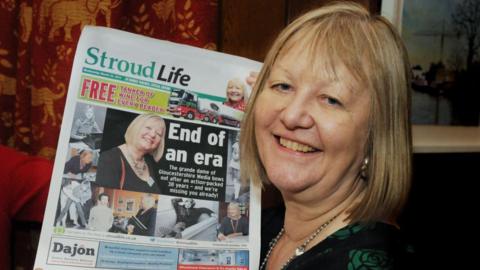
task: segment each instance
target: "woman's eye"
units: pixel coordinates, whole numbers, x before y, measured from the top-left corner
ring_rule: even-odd
[[[279,84],[274,84],[272,87],[273,89],[284,92],[284,91],[288,91],[291,90],[291,86],[289,84],[283,83],[277,83]]]
[[[338,99],[331,97],[327,97],[325,98],[326,102],[330,105],[337,106],[342,106],[342,104]]]

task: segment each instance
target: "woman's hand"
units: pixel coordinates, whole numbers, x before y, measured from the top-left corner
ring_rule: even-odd
[[[233,233],[228,235],[227,238],[233,238],[244,235],[241,233],[236,232],[238,233]]]
[[[135,226],[131,224],[130,224],[128,225],[127,226],[127,234],[129,234],[129,235],[133,233],[134,229]]]
[[[223,241],[227,239],[227,238],[224,234],[220,233],[219,232],[218,239],[221,241]]]

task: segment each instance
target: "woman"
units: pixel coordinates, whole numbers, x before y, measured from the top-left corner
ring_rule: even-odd
[[[241,215],[240,206],[236,203],[229,203],[227,210],[227,216],[223,218],[219,228],[219,232],[217,236],[218,240],[222,241],[240,236],[249,235],[249,226],[248,219],[244,216]]]
[[[172,205],[175,210],[176,216],[176,224],[182,223],[181,227],[186,228],[196,224],[202,220],[207,217],[211,217],[214,213],[213,211],[207,208],[203,207],[199,208],[195,207],[196,203],[194,199],[188,198],[182,200],[181,198],[173,198],[171,201]]]
[[[409,67],[405,50],[400,38],[391,25],[384,18],[372,15],[361,5],[349,2],[332,4],[310,12],[297,19],[280,34],[268,54],[250,99],[245,116],[241,135],[242,177],[252,179],[256,184],[271,183],[280,190],[286,208],[267,211],[262,218],[262,250],[261,269],[364,269],[368,266],[377,269],[399,268],[404,254],[395,220],[404,205],[410,185],[410,165],[411,143],[408,104]]]
[[[75,142],[76,139],[76,141],[80,140],[93,133],[101,133],[102,131],[98,125],[95,119],[94,109],[92,105],[86,105],[84,113],[84,117],[78,118],[75,121],[72,128],[71,137]]]
[[[164,148],[165,130],[166,128],[164,120],[160,116],[152,114],[146,114],[138,116],[131,122],[126,131],[125,136],[125,143],[119,146],[104,152],[100,155],[96,180],[96,184],[103,186],[112,188],[151,193],[160,193],[160,188],[158,184],[158,180],[155,163],[159,161],[163,154]]]
[[[155,198],[150,194],[146,194],[142,197],[141,206],[137,214],[129,219],[127,227],[127,233],[137,235],[152,236],[154,235],[156,218],[156,214],[157,212],[155,207]]]
[[[79,182],[75,180],[68,179],[64,179],[64,184],[62,187],[60,194],[60,212],[55,222],[56,226],[60,226],[71,227],[67,223],[67,212],[75,228],[85,228],[86,224],[86,217],[83,205],[86,203],[86,198],[91,197],[90,185],[88,181]]]
[[[231,107],[235,109],[243,111],[245,110],[246,96],[246,87],[244,83],[239,79],[235,78],[228,81],[226,92],[227,99],[224,103],[224,105]]]
[[[93,157],[93,153],[92,151],[87,149],[88,150],[81,150],[79,154],[78,155],[74,155],[70,160],[66,162],[65,166],[64,171],[65,174],[69,173],[74,174],[84,173],[88,172],[92,165]]]

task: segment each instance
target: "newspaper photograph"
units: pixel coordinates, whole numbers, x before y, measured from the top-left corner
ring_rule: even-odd
[[[251,71],[259,71],[261,64],[247,59],[146,37],[118,30],[101,27],[86,26],[83,30],[76,52],[69,85],[67,99],[46,210],[34,268],[39,269],[170,269],[193,270],[224,269],[235,270],[258,269],[260,241],[260,188],[240,180],[239,142],[241,122],[251,88],[245,81]]]

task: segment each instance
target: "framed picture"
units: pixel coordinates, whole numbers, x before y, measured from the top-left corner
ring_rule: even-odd
[[[381,14],[392,22],[399,31],[404,41],[408,51],[412,74],[412,117],[415,152],[480,152],[480,13],[480,0],[424,0],[420,1],[400,0],[382,0]]]
[[[128,212],[134,212],[135,208],[135,199],[128,199],[126,200],[126,204],[125,211]]]

